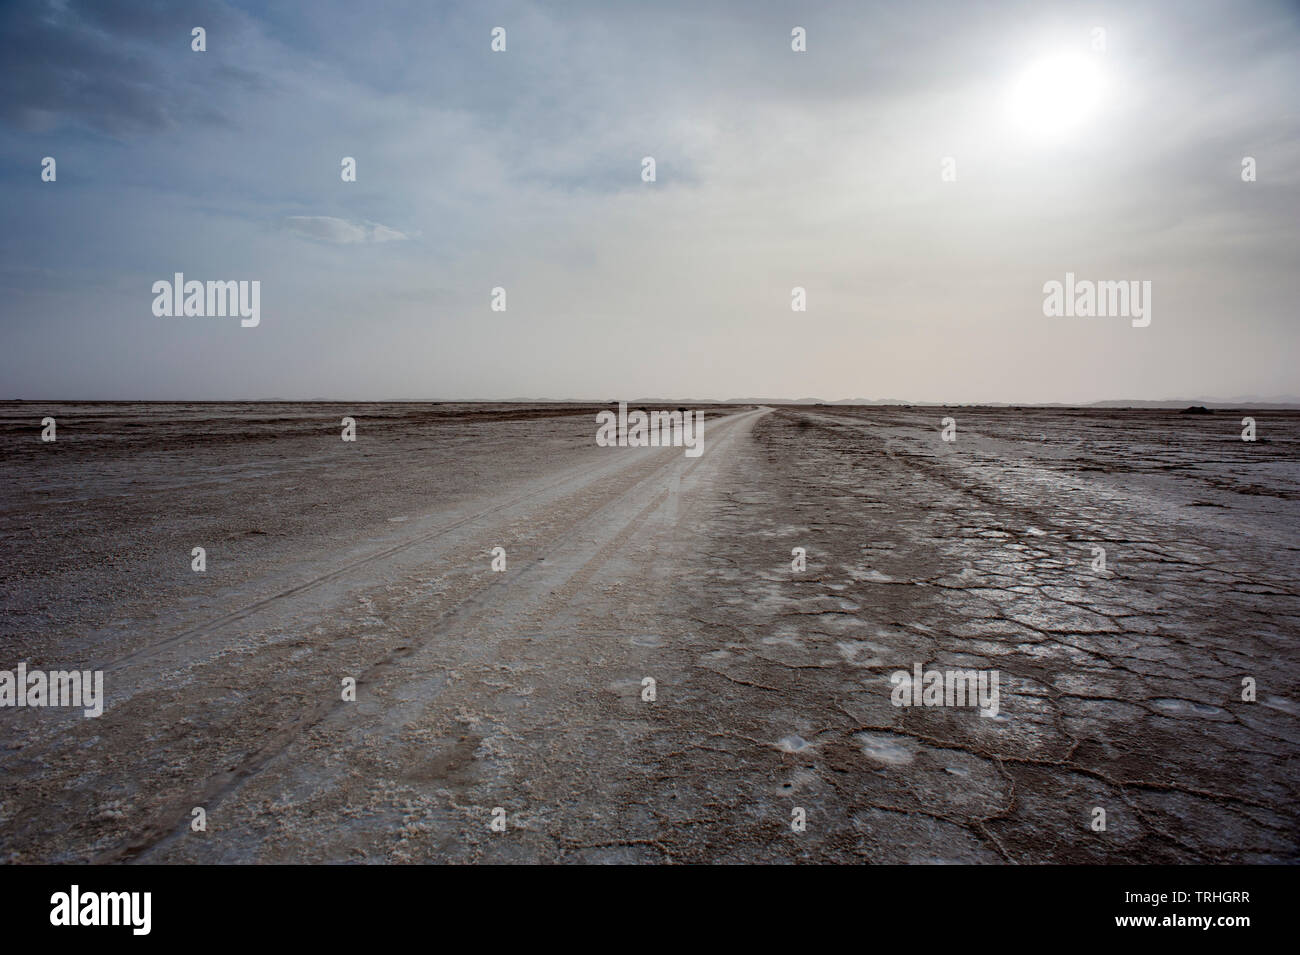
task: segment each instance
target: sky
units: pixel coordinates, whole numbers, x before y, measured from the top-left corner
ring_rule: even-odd
[[[0,398],[53,400],[817,398],[1016,403],[1300,396],[1300,4],[1293,2],[849,2],[459,3],[8,0],[0,19]],[[260,282],[259,324],[246,328],[237,317],[155,315],[153,285],[181,272],[187,280]],[[1045,315],[1045,287],[1078,280],[1150,283],[1149,325],[1122,316]],[[356,181],[343,181],[343,157],[356,159]],[[204,28],[206,50],[192,50],[194,27]],[[55,159],[55,181],[43,180],[44,157]],[[505,50],[492,50],[495,27],[505,29]]]

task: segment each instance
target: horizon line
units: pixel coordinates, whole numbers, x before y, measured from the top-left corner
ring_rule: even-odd
[[[726,399],[654,397],[618,398],[333,398],[326,397],[296,398],[275,397],[245,398],[15,398],[0,399],[0,404],[252,404],[517,404],[601,405],[620,404],[766,405],[803,406],[943,407],[1087,408],[1104,406],[1113,408],[1168,407],[1214,407],[1227,409],[1245,406],[1300,409],[1300,398],[1278,397],[1259,398],[1242,396],[1231,398],[1101,399],[1083,402],[1053,401],[974,401],[966,400],[952,401],[848,398],[844,399],[806,398],[730,398]]]

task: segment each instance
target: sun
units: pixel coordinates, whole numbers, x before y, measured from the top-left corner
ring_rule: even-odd
[[[1007,99],[1007,110],[1010,120],[1028,136],[1038,141],[1053,142],[1067,138],[1092,116],[1102,101],[1106,90],[1105,76],[1095,57],[1087,57],[1074,54],[1057,54],[1034,61],[1013,83]]]

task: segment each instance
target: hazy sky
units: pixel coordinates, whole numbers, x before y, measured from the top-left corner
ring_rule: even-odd
[[[0,396],[47,399],[804,397],[1019,402],[1300,395],[1300,4],[1279,2],[1067,3],[896,2],[398,3],[131,3],[17,0],[0,8]],[[178,271],[188,279],[260,281],[260,326],[244,329],[237,318],[154,316],[152,285]],[[1122,317],[1045,317],[1043,285],[1070,272],[1080,279],[1151,281],[1151,325],[1141,329]],[[1047,63],[1048,82],[1028,81],[1038,112],[1007,106],[1023,76]],[[356,157],[357,182],[341,181],[342,157]],[[791,311],[792,287],[807,289],[807,311]],[[194,26],[206,29],[206,53],[190,50]],[[507,289],[507,311],[489,308],[495,286]],[[41,181],[44,156],[56,158],[57,181]],[[642,157],[655,157],[657,181],[642,181]],[[806,53],[791,50],[793,27],[806,29]],[[490,50],[495,26],[506,29],[506,52]],[[1256,182],[1242,182],[1245,156],[1256,159]],[[955,160],[956,181],[943,181],[944,157]]]

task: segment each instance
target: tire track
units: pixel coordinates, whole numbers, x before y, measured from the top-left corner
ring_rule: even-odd
[[[551,581],[558,570],[530,563],[514,573],[511,587],[505,589],[489,578],[437,618],[427,629],[420,644],[402,647],[373,662],[357,675],[357,687],[369,686],[383,670],[410,664],[417,656],[438,643],[440,637],[472,624],[494,605],[519,599],[520,582],[529,583],[541,577],[540,594],[534,596],[533,610],[540,610],[559,591],[587,580],[596,564],[602,563],[631,537],[670,494],[671,489],[663,474],[679,469],[678,478],[689,476],[704,458],[682,460],[680,448],[665,448],[645,476],[593,504],[549,539],[546,546],[551,552],[566,546],[567,541],[580,536],[588,525],[609,525],[608,511],[618,512],[621,503],[635,496],[650,496],[650,500],[628,519],[604,528],[606,541],[576,568],[560,572],[563,580]],[[94,856],[93,864],[108,864],[132,861],[172,843],[186,831],[191,807],[201,805],[210,812],[256,777],[305,734],[351,704],[327,694],[299,718],[278,729],[258,749],[237,764],[172,799],[134,830],[124,843]],[[568,477],[497,508],[489,508],[477,515],[350,564],[281,595],[276,595],[186,634],[206,632],[249,615],[280,598],[374,562],[385,555],[428,541],[472,520],[532,498],[567,481]],[[716,424],[713,439],[715,453],[737,424],[763,412],[757,411],[728,416]],[[481,642],[469,656],[458,658],[458,668],[482,659],[496,651],[507,636]],[[592,485],[613,475],[600,470],[564,499],[573,501],[590,494]],[[616,473],[645,464],[634,459],[609,469]],[[662,486],[661,490],[647,495],[646,487]],[[511,608],[516,615],[523,609]]]

